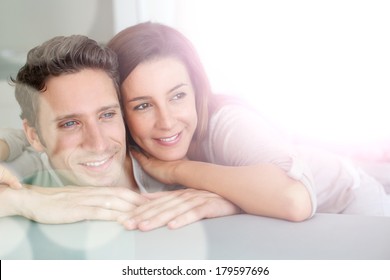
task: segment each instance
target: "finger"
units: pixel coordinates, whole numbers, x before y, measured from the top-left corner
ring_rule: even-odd
[[[203,205],[200,205],[187,211],[182,214],[177,216],[166,224],[169,229],[176,229],[187,225],[203,219],[207,217],[207,212],[206,214],[207,208],[206,210],[207,206]]]
[[[145,203],[149,202],[149,199],[138,193],[129,189],[125,188],[109,188],[114,190],[115,195],[126,201],[135,205],[139,206]]]
[[[143,219],[147,219],[157,213],[164,211],[181,203],[183,203],[189,198],[182,195],[184,193],[180,190],[176,191],[168,191],[163,194],[156,194],[156,198],[152,199],[148,202],[140,206],[133,212],[133,216],[137,216],[137,220],[139,221]]]
[[[171,209],[176,209],[176,211],[179,211],[178,205],[182,202],[176,199],[167,200],[160,201],[157,205],[155,201],[154,201],[137,208],[130,213],[121,216],[118,220],[125,228],[129,230],[133,230],[140,227],[138,226],[142,223],[141,228],[142,230],[148,230],[159,227],[164,225],[175,215]]]
[[[132,229],[136,226],[142,231],[146,231],[150,230],[166,225],[174,219],[182,214],[197,208],[199,206],[208,201],[203,197],[195,197],[185,200],[181,197],[170,200],[169,203],[162,204],[158,207],[154,207],[144,212],[139,215],[133,217],[128,221],[124,223],[125,227],[129,225]],[[204,218],[202,217],[196,219]]]
[[[177,216],[203,203],[211,201],[218,201],[220,197],[210,192],[191,189],[183,189],[174,191],[164,192],[168,194],[157,193],[156,195],[158,198],[137,208],[133,212],[121,217],[120,221],[126,228],[131,230],[137,228],[144,230],[149,230],[164,225]]]
[[[211,203],[210,202],[206,202],[191,209],[176,217],[170,221],[166,226],[171,229],[176,229],[203,219],[212,218],[225,216],[242,213],[241,212],[240,208],[233,204],[225,200],[216,198],[216,200]]]
[[[0,166],[0,183],[6,184],[12,188],[15,189],[20,189],[23,187],[18,178],[14,175],[6,168],[2,166]]]
[[[162,197],[171,196],[173,192],[176,192],[176,195],[180,195],[183,191],[184,190],[175,190],[173,191],[165,191],[150,193],[143,193],[142,196],[150,200],[154,200]]]
[[[199,204],[205,200],[210,199],[219,198],[219,196],[215,194],[210,192],[193,189],[180,189],[180,190],[161,192],[154,193],[148,194],[144,194],[152,200],[139,207],[134,211],[134,215],[140,215],[144,212],[143,217],[147,218],[154,215],[153,211],[157,213],[176,206],[182,204],[182,206],[187,207],[191,205],[195,202]],[[192,200],[192,202],[188,203],[187,202]],[[144,214],[148,212],[148,215]]]

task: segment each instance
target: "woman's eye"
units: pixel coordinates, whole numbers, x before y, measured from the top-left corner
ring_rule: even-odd
[[[173,100],[178,100],[184,98],[187,94],[183,92],[182,92],[175,94],[172,99]]]
[[[145,103],[138,105],[134,107],[134,110],[144,110],[150,107],[150,104],[148,103]]]

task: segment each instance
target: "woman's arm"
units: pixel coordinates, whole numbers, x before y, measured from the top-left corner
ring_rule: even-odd
[[[209,163],[183,160],[183,161],[164,162],[150,157],[146,157],[140,153],[136,152],[132,152],[133,156],[137,159],[145,171],[158,180],[168,184],[179,184],[191,188],[210,191],[219,195],[227,199],[235,204],[247,213],[252,214],[272,217],[294,221],[302,221],[310,217],[312,213],[312,206],[310,194],[305,186],[299,181],[293,179],[288,176],[285,171],[272,164],[261,164],[249,166],[223,166]]]
[[[231,201],[247,213],[279,218],[294,221],[301,221],[307,219],[315,212],[316,206],[311,170],[299,157],[284,135],[280,134],[268,121],[256,112],[241,106],[229,106],[218,111],[211,118],[209,124],[209,132],[203,141],[201,151],[204,155],[202,161],[181,160],[173,162],[164,162],[151,158],[147,158],[139,153],[133,153],[147,173],[159,180],[168,184],[175,183],[188,187],[213,192]]]

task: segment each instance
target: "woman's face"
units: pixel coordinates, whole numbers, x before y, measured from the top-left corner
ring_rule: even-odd
[[[193,136],[197,126],[197,115],[195,101],[195,93],[187,70],[185,66],[180,60],[170,57],[163,57],[144,62],[137,66],[124,81],[121,88],[122,92],[125,111],[126,121],[132,137],[135,141],[144,151],[161,160],[169,161],[182,159],[186,156]]]

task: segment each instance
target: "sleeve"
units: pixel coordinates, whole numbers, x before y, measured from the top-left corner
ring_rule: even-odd
[[[301,181],[306,187],[311,197],[312,205],[312,215],[315,213],[317,205],[314,189],[314,182],[312,173],[308,165],[303,158],[299,157],[287,137],[280,132],[265,118],[255,111],[242,106],[226,106],[213,115],[210,121],[208,145],[205,145],[210,161],[218,164],[230,166],[239,166],[252,165],[262,163],[271,163],[277,165],[288,174],[291,178]]]
[[[12,160],[2,163],[5,166],[16,176],[21,180],[23,180],[36,174],[44,170],[44,165],[41,159],[40,154],[31,149],[27,149],[21,153],[21,155]]]
[[[7,160],[8,161],[12,161],[18,157],[22,155],[22,154],[30,145],[22,129],[5,128],[1,128],[0,131],[0,139],[4,140],[8,145],[10,150],[9,152],[9,156]]]

